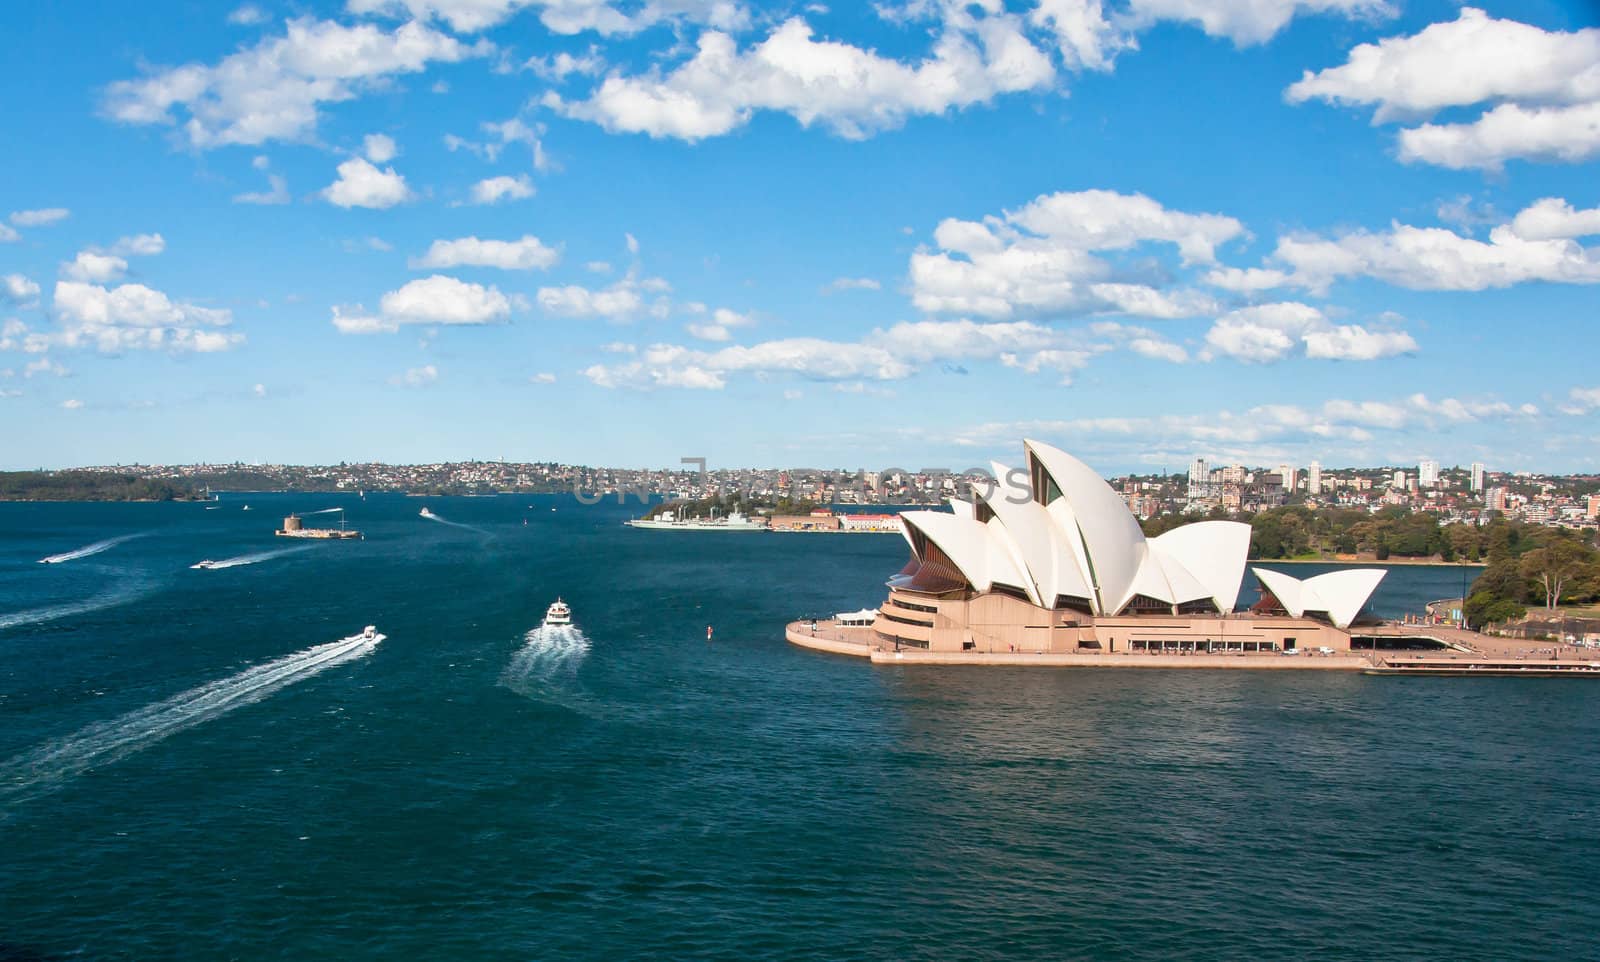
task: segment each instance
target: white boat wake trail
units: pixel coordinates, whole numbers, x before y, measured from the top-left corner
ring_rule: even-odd
[[[111,538],[100,541],[63,553],[49,556],[38,560],[42,564],[55,564],[67,562],[98,554],[120,544],[143,536],[143,532]]]
[[[474,532],[478,534],[485,535],[490,534],[486,530],[475,526],[449,520],[437,514],[430,511],[427,515],[421,515],[426,519],[450,526]]]
[[[522,696],[545,699],[575,687],[577,670],[590,650],[590,642],[576,626],[540,626],[526,633],[524,645],[515,653],[500,679],[502,685]]]
[[[205,567],[209,570],[213,570],[253,564],[310,550],[313,546],[296,546],[234,557],[214,562]]]
[[[8,613],[0,613],[0,630],[29,625],[40,624],[116,606],[133,601],[146,594],[149,587],[142,579],[132,579],[110,590],[85,599]]]
[[[48,792],[65,781],[96,768],[107,766],[177,733],[263,699],[288,686],[307,679],[327,669],[369,654],[386,636],[378,634],[371,638],[358,635],[304,650],[203,685],[119,717],[90,725],[74,734],[43,745],[0,764],[0,805],[22,802]]]
[[[303,517],[340,512],[346,509],[338,507],[334,507],[332,508],[322,509],[314,511],[306,512],[301,516]]]

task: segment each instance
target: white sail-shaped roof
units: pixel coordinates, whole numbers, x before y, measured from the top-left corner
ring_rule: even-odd
[[[1026,439],[1024,445],[1031,459],[1039,463],[1070,505],[1082,540],[1101,613],[1118,612],[1134,595],[1134,584],[1146,556],[1144,535],[1138,523],[1121,499],[1092,468],[1053,446]]]
[[[1028,471],[1015,471],[994,463],[995,483],[973,502],[951,499],[951,512],[915,511],[902,514],[903,531],[919,562],[925,561],[917,547],[922,537],[936,545],[974,589],[981,592],[1000,584],[1022,592],[1032,603],[1051,609],[1063,598],[1084,599],[1095,615],[1117,615],[1138,595],[1172,607],[1208,601],[1222,611],[1231,611],[1237,600],[1249,546],[1250,526],[1235,522],[1203,522],[1186,525],[1148,541],[1118,494],[1086,464],[1049,445],[1027,440]]]
[[[1205,589],[1197,594],[1187,587],[1177,593],[1190,595],[1176,599],[1180,603],[1210,597],[1222,613],[1231,612],[1236,605],[1249,548],[1251,533],[1250,524],[1229,521],[1203,521],[1183,525],[1149,540],[1149,546],[1158,557],[1176,589],[1179,578],[1174,572],[1175,565]]]
[[[1261,568],[1252,568],[1253,573],[1291,616],[1301,617],[1308,613],[1325,614],[1336,627],[1347,629],[1361,611],[1387,573],[1384,569],[1349,569],[1331,572],[1302,580],[1283,573]]]
[[[1026,483],[1020,484],[1010,468],[992,462],[996,482],[983,499],[994,515],[989,524],[1015,547],[1017,556],[1029,577],[1038,603],[1045,607],[1053,607],[1058,596],[1065,595],[1080,598],[1091,597],[1082,566],[1074,549],[1042,507],[1034,501]]]

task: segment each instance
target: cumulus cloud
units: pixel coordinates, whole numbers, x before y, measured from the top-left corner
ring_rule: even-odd
[[[63,208],[44,208],[38,209],[13,211],[9,217],[11,224],[20,227],[38,227],[54,225],[70,216],[70,210]]]
[[[91,349],[106,353],[119,353],[131,350],[164,350],[176,353],[208,353],[228,350],[244,342],[244,335],[220,329],[232,324],[231,312],[173,300],[165,293],[140,284],[125,284],[113,287],[64,279],[55,285],[52,307],[58,326],[54,332],[29,334],[24,349],[41,350],[51,347]]]
[[[20,233],[5,223],[0,223],[0,243],[9,243],[18,241],[21,237]]]
[[[1516,236],[1528,240],[1548,240],[1567,239],[1600,234],[1600,207],[1576,211],[1565,199],[1551,197],[1538,200],[1517,214],[1510,224],[1510,229]]]
[[[363,153],[367,160],[375,164],[385,164],[398,155],[398,148],[395,141],[387,135],[379,133],[367,135],[363,141]]]
[[[1136,23],[1144,25],[1160,20],[1189,22],[1199,26],[1208,36],[1228,38],[1241,47],[1264,43],[1276,35],[1299,14],[1335,14],[1351,19],[1374,19],[1393,15],[1394,7],[1385,0],[1129,0],[1129,17]]]
[[[76,281],[101,283],[120,279],[127,270],[128,262],[122,257],[86,250],[78,253],[73,261],[63,264],[61,270],[62,275]]]
[[[491,205],[506,201],[522,200],[534,196],[535,189],[528,175],[507,176],[503,175],[480,180],[471,186],[469,193],[470,203],[477,205]]]
[[[359,308],[333,308],[331,321],[336,329],[345,334],[394,333],[403,325],[480,325],[500,322],[508,318],[513,309],[523,306],[494,287],[464,282],[452,277],[436,274],[407,284],[382,296],[378,314],[370,314]]]
[[[706,319],[688,324],[687,329],[692,336],[702,340],[721,342],[730,340],[734,329],[754,325],[754,320],[750,315],[737,312],[727,308],[718,308],[708,314]]]
[[[375,209],[386,209],[411,199],[413,195],[404,178],[391,167],[380,169],[364,158],[356,157],[345,161],[337,166],[338,178],[320,193],[330,203],[344,208],[359,207]]]
[[[604,35],[628,35],[664,22],[678,21],[707,24],[722,29],[741,29],[750,19],[743,5],[735,0],[655,0],[628,13],[612,0],[348,0],[347,7],[352,13],[389,15],[419,20],[437,19],[459,33],[475,33],[501,24],[523,9],[536,10],[543,26],[555,34],[569,35],[591,30]]]
[[[204,149],[230,144],[259,144],[272,140],[300,141],[310,139],[318,123],[321,105],[351,100],[396,75],[420,72],[433,62],[455,62],[490,53],[494,48],[484,40],[471,46],[417,21],[390,30],[368,23],[349,25],[303,17],[288,21],[284,36],[268,37],[211,65],[196,63],[155,70],[140,79],[117,81],[106,89],[102,110],[112,119],[129,124],[179,125],[189,145]]]
[[[535,299],[545,313],[555,316],[584,319],[603,319],[614,322],[631,320],[645,313],[658,317],[666,316],[671,306],[662,296],[647,300],[647,295],[664,293],[668,288],[666,282],[658,278],[639,279],[631,274],[612,285],[597,290],[579,285],[549,286],[538,289]]]
[[[911,258],[910,277],[914,304],[927,312],[974,314],[1001,319],[1022,312],[1050,315],[1114,312],[1170,319],[1209,312],[1216,308],[1210,297],[1193,291],[1164,291],[1145,284],[1116,280],[1112,265],[1098,253],[1132,249],[1151,242],[1174,246],[1184,264],[1206,264],[1214,261],[1216,247],[1244,233],[1243,225],[1233,218],[1216,214],[1195,214],[1170,210],[1144,195],[1090,190],[1042,195],[1021,208],[977,221],[946,219],[934,231],[939,251],[918,250]]]
[[[530,383],[541,384],[551,384],[556,382],[557,378],[553,373],[547,372],[540,372],[531,375],[529,379]]]
[[[560,257],[560,250],[546,245],[533,235],[525,235],[516,241],[484,240],[474,236],[452,240],[435,240],[423,257],[411,259],[410,266],[414,268],[449,268],[461,266],[493,267],[505,270],[544,270],[556,264]]]
[[[1292,104],[1317,99],[1348,106],[1374,106],[1374,123],[1405,122],[1426,119],[1446,109],[1491,105],[1473,121],[1426,124],[1401,130],[1399,137],[1400,159],[1448,167],[1497,169],[1510,159],[1579,163],[1600,155],[1600,27],[1568,32],[1548,31],[1512,20],[1494,19],[1480,9],[1465,7],[1454,21],[1435,23],[1410,36],[1397,36],[1355,46],[1344,65],[1308,72],[1285,92]]]
[[[31,304],[35,302],[41,290],[39,285],[24,275],[18,272],[0,276],[0,296],[10,303],[22,305]]]
[[[699,37],[693,57],[672,69],[631,76],[618,72],[611,73],[587,99],[567,102],[552,91],[545,96],[544,104],[572,118],[592,121],[609,130],[693,141],[725,134],[746,124],[757,111],[785,112],[807,127],[819,123],[842,137],[858,139],[899,125],[911,115],[932,115],[987,102],[1004,93],[1048,89],[1056,76],[1048,56],[1025,36],[1021,17],[998,12],[976,17],[963,5],[950,5],[930,56],[917,63],[907,63],[838,41],[816,39],[811,27],[799,16],[786,20],[755,45],[743,50],[728,32],[708,30]]]
[[[1237,309],[1219,317],[1205,336],[1206,349],[1201,358],[1227,357],[1248,363],[1272,363],[1300,354],[1313,359],[1368,361],[1416,351],[1418,346],[1409,334],[1396,330],[1374,330],[1355,324],[1333,325],[1318,308],[1298,302],[1276,302]]]
[[[1562,235],[1532,240],[1520,234],[1514,224],[1493,228],[1484,242],[1444,228],[1425,228],[1395,223],[1385,232],[1357,231],[1330,238],[1307,234],[1280,238],[1272,259],[1292,268],[1291,284],[1321,292],[1338,278],[1364,275],[1406,288],[1434,290],[1478,290],[1503,287],[1525,282],[1600,283],[1600,254]],[[1547,208],[1524,219],[1523,226],[1537,235],[1542,222],[1549,231],[1551,209]],[[1560,231],[1588,223],[1582,217],[1560,220]]]
[[[252,4],[245,4],[236,8],[228,14],[227,21],[231,24],[245,26],[253,26],[265,23],[269,18],[260,8]]]

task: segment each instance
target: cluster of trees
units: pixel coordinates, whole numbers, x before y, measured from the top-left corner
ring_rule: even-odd
[[[645,518],[653,518],[670,509],[678,518],[695,518],[710,517],[713,512],[720,517],[737,510],[749,516],[758,512],[780,515],[806,514],[820,506],[817,502],[803,499],[796,500],[784,495],[776,499],[754,498],[731,493],[699,499],[682,499],[655,504],[647,512]]]
[[[1428,512],[1412,512],[1403,508],[1389,508],[1375,515],[1359,509],[1324,509],[1314,511],[1298,505],[1266,510],[1245,518],[1252,527],[1250,558],[1263,560],[1324,557],[1339,554],[1369,554],[1377,559],[1438,557],[1445,561],[1479,561],[1488,549],[1483,530],[1471,525],[1440,525],[1436,514]],[[1161,515],[1144,523],[1147,535],[1156,535],[1194,519],[1183,515]],[[1228,519],[1228,515],[1219,508],[1212,511],[1210,519]]]
[[[17,501],[155,501],[192,500],[201,497],[193,486],[171,480],[143,478],[130,474],[114,474],[80,471],[0,472],[0,500]]]
[[[1488,565],[1470,589],[1464,609],[1470,624],[1479,625],[1516,619],[1525,615],[1529,605],[1538,605],[1550,611],[1562,605],[1591,603],[1600,600],[1600,554],[1590,537],[1561,529],[1508,522],[1498,518],[1483,529],[1487,542]]]

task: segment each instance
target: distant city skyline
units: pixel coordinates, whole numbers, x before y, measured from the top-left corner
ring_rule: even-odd
[[[0,469],[127,463],[428,463],[478,458],[651,468],[702,455],[714,466],[943,464],[957,470],[1011,457],[1024,436],[1058,445],[1108,475],[1185,471],[1195,458],[1264,467],[1369,464],[1569,474],[1600,471],[1600,383],[1588,346],[1600,296],[1600,98],[1600,23],[1585,0],[1459,3],[1448,0],[1041,0],[798,5],[735,0],[323,0],[212,7],[23,5],[1,14],[7,149],[0,151]]]

